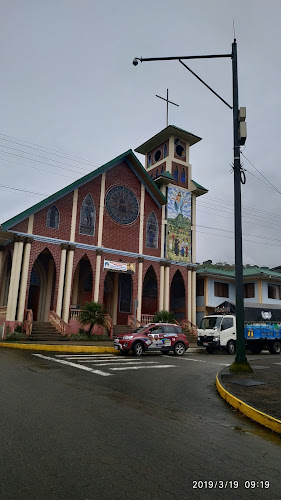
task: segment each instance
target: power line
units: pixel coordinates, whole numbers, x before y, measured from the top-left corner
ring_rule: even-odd
[[[241,153],[243,156],[257,172],[271,185],[274,190],[276,190],[280,195],[281,193],[266,177],[255,167],[255,166],[244,154],[241,150]]]
[[[89,160],[82,158],[76,156],[68,153],[62,153],[61,151],[44,146],[28,141],[4,134],[0,134],[0,139],[3,140],[17,144],[31,149],[52,151],[55,153],[50,153],[55,155],[55,156],[74,158],[74,159],[79,161],[80,163],[85,162],[91,166],[98,167],[98,165],[94,163]],[[32,147],[33,146],[37,146],[36,148]],[[25,144],[29,144],[26,147]],[[26,143],[24,144],[19,144],[21,143]],[[30,143],[32,146],[29,146]],[[14,141],[12,140],[10,139],[14,139]],[[21,142],[16,142],[19,141]]]

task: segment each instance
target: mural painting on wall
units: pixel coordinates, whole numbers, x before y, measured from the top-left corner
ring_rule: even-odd
[[[176,186],[169,186],[168,189],[167,225],[167,235],[166,248],[167,258],[174,261],[191,262],[191,193],[183,189]]]

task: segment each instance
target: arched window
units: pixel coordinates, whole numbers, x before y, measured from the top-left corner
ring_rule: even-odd
[[[161,170],[161,174],[164,173],[164,166],[162,166]]]
[[[59,211],[56,205],[52,205],[49,209],[47,215],[47,227],[55,229],[58,229],[59,225]]]
[[[156,216],[154,212],[151,212],[151,213],[148,218],[146,228],[146,247],[149,248],[158,248],[158,224]]]
[[[167,145],[165,142],[163,150],[163,157],[166,157],[167,155]]]
[[[178,181],[178,168],[177,165],[174,169],[173,175],[174,179],[174,180]]]
[[[152,163],[151,153],[148,157],[148,166],[150,167]]]
[[[156,169],[156,179],[158,176],[158,169]]]
[[[95,208],[93,200],[91,194],[88,194],[84,199],[81,207],[79,233],[91,236],[94,236],[95,230]]]
[[[185,169],[183,168],[181,172],[181,182],[185,183],[186,181]]]

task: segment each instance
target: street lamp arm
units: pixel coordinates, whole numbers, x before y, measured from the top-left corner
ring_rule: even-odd
[[[183,59],[194,59],[223,58],[232,58],[232,54],[219,54],[215,55],[211,54],[212,55],[205,55],[185,56],[180,56],[166,57],[146,58],[135,58],[133,62],[134,66],[138,64],[137,60],[138,61],[142,62],[157,61],[178,60]]]
[[[225,104],[231,109],[233,109],[231,105],[230,105],[220,96],[207,84],[192,70],[180,59],[179,58],[179,62],[189,71],[202,83],[215,95]]]

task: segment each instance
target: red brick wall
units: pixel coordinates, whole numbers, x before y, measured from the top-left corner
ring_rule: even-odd
[[[169,140],[167,140],[156,147],[152,150],[148,152],[146,157],[147,159],[147,167],[149,167],[148,162],[148,158],[150,154],[151,156],[151,165],[159,162],[159,161],[163,160],[164,156],[164,144],[166,144],[167,148],[167,157],[169,154]],[[159,150],[161,151],[161,155],[160,159],[156,162],[154,158],[154,154]]]
[[[104,211],[103,232],[102,246],[109,248],[113,248],[130,252],[138,252],[140,217],[138,216],[136,220],[131,224],[123,225],[117,223],[108,215],[106,207]],[[106,194],[111,187],[119,185],[125,186],[131,190],[136,195],[140,205],[141,189],[141,183],[129,166],[124,162],[106,172]]]
[[[82,186],[78,189],[78,200],[77,211],[76,228],[75,241],[81,243],[93,245],[97,245],[98,237],[99,212],[100,202],[101,176],[100,176],[90,181],[86,184]],[[84,199],[90,192],[95,206],[96,211],[95,226],[95,232],[94,236],[85,235],[79,233],[80,218],[81,206]]]
[[[153,179],[160,175],[161,174],[162,166],[163,168],[163,173],[167,172],[166,171],[166,162],[162,163],[158,166],[148,171],[148,173]],[[158,174],[157,172],[158,170]]]
[[[176,185],[189,189],[188,182],[188,167],[180,164],[178,163],[172,162],[172,174],[174,177],[174,170],[177,165],[178,169],[178,181],[172,181],[173,184]],[[184,183],[180,181],[181,177],[181,174],[183,168],[185,171],[185,179],[186,179]]]
[[[19,223],[10,228],[10,230],[15,231],[17,231],[27,233],[28,223],[28,218],[25,219]]]
[[[144,217],[143,243],[143,253],[149,255],[160,257],[161,253],[161,209],[155,202],[147,191],[145,191]],[[153,210],[157,218],[158,224],[158,248],[156,249],[146,247],[146,228],[147,222],[149,215]]]
[[[70,239],[71,221],[72,210],[73,200],[73,191],[65,196],[36,213],[34,215],[34,221],[33,234],[40,235],[53,238],[60,239],[68,241]],[[59,225],[59,229],[47,228],[47,214],[49,209],[54,203],[58,209],[60,214]]]

